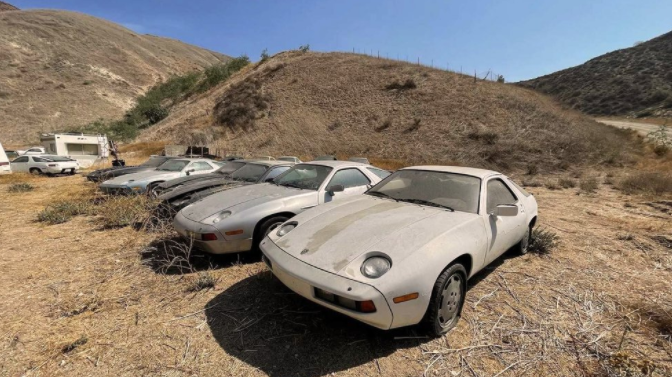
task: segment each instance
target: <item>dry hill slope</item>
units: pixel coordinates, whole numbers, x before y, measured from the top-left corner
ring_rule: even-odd
[[[629,48],[618,50],[595,58],[581,65],[531,80],[521,82],[518,84],[552,95],[573,108],[595,115],[625,115],[646,116],[651,115],[672,117],[672,31],[661,36]]]
[[[0,1],[0,12],[7,11],[19,10],[18,8],[10,4]]]
[[[311,156],[326,153],[346,155],[363,155],[402,160],[414,163],[427,162],[440,163],[451,162],[504,169],[537,165],[548,168],[564,168],[573,163],[617,162],[627,134],[596,123],[580,114],[564,111],[551,99],[535,92],[515,86],[483,81],[474,82],[472,77],[405,63],[345,53],[315,53],[285,52],[238,74],[227,83],[200,97],[177,106],[168,118],[145,132],[141,138],[145,140],[170,140],[180,142],[205,139],[230,151],[249,155],[268,154],[289,154]]]
[[[138,94],[170,75],[183,73],[209,66],[229,58],[223,55],[174,40],[139,34],[113,23],[80,13],[50,10],[0,12],[0,129],[3,143],[35,142],[37,132],[82,125],[99,118],[119,118],[133,103]]]

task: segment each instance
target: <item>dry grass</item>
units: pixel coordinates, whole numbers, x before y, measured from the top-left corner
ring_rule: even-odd
[[[37,212],[53,201],[90,195],[93,186],[76,177],[31,179],[36,189],[16,200],[14,196],[0,195],[0,243],[4,256],[0,261],[0,325],[2,337],[0,363],[6,375],[143,375],[318,376],[334,374],[346,376],[479,375],[615,376],[628,370],[651,371],[650,375],[662,377],[672,373],[672,345],[666,313],[671,313],[672,255],[667,247],[650,237],[669,234],[670,215],[665,204],[656,204],[641,196],[624,196],[619,191],[603,185],[591,196],[578,196],[568,190],[551,191],[539,186],[532,189],[540,204],[540,229],[555,233],[562,241],[546,256],[528,255],[520,257],[506,256],[471,280],[462,320],[452,333],[433,341],[413,328],[381,332],[314,305],[286,290],[254,256],[212,257],[198,253],[168,230],[149,233],[128,227],[102,230],[95,217],[76,217],[65,223],[49,227],[33,221]],[[373,161],[389,169],[399,168],[400,161]],[[634,237],[627,243],[617,238],[626,232]],[[541,175],[534,178],[542,181],[558,179]],[[0,190],[5,190],[11,183],[0,182]]]
[[[7,190],[10,193],[18,193],[29,192],[33,190],[34,188],[35,187],[30,184],[25,182],[21,182],[19,183],[15,183],[9,186]]]
[[[635,173],[625,178],[620,182],[619,187],[625,194],[641,193],[659,195],[672,192],[672,174],[661,172],[641,172],[639,173]]]
[[[472,166],[510,171],[515,169],[524,170],[534,162],[540,174],[558,170],[565,166],[605,165],[616,166],[629,163],[642,148],[641,144],[628,142],[636,135],[597,123],[579,114],[565,111],[549,98],[519,87],[481,81],[474,82],[472,77],[409,64],[344,53],[307,53],[288,52],[275,55],[267,63],[233,76],[230,81],[194,100],[174,107],[170,116],[141,135],[141,140],[168,140],[179,142],[190,139],[195,134],[203,135],[214,148],[237,151],[245,155],[354,155],[382,159],[402,160],[411,164],[455,161]],[[408,78],[416,82],[416,88],[408,90],[386,90],[389,83],[404,83]],[[265,64],[284,64],[282,69],[272,72],[265,68]]]
[[[3,128],[2,143],[7,144],[35,143],[38,132],[68,129],[95,121],[100,118],[118,119],[130,108],[138,95],[173,74],[185,73],[219,63],[224,56],[174,40],[136,33],[117,24],[80,13],[51,10],[31,10],[0,13],[0,45],[3,67],[0,71],[0,99],[3,109],[3,123],[8,125]]]

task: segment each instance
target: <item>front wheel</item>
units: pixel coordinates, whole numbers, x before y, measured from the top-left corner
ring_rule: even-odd
[[[460,264],[454,264],[445,270],[436,281],[433,290],[431,299],[426,313],[420,325],[425,328],[429,334],[438,337],[442,336],[456,326],[461,316],[461,311],[465,300],[467,285],[467,273],[465,268]]]
[[[42,173],[41,169],[37,168],[32,168],[29,170],[30,174],[35,175],[41,175]]]

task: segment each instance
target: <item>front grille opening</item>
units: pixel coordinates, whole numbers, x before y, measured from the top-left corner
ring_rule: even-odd
[[[322,300],[347,309],[363,313],[372,313],[376,312],[376,308],[372,301],[357,301],[346,298],[321,289],[314,287],[314,291],[315,297]]]

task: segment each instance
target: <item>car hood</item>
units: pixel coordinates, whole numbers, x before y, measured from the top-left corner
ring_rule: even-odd
[[[169,201],[193,193],[199,192],[209,188],[221,186],[227,186],[227,188],[233,188],[242,186],[245,183],[237,181],[229,180],[219,175],[219,178],[213,178],[201,180],[184,182],[182,185],[173,185],[168,188],[167,191],[158,196],[158,200]]]
[[[275,241],[278,246],[294,257],[322,270],[348,277],[357,277],[357,272],[348,265],[363,254],[369,252],[382,252],[391,258],[393,265],[402,261],[410,255],[432,241],[438,236],[478,217],[474,214],[459,212],[450,212],[442,209],[383,199],[374,198],[365,195],[356,199],[340,203],[310,219],[306,219],[303,215],[297,218],[298,226],[287,235]],[[310,211],[303,214],[309,215]]]
[[[262,183],[234,188],[229,190],[221,191],[206,197],[201,200],[186,207],[182,210],[182,214],[189,219],[195,221],[202,221],[211,216],[223,210],[231,210],[237,213],[255,206],[268,203],[273,201],[286,202],[300,203],[305,196],[306,201],[310,198],[314,198],[317,205],[317,192],[312,190],[304,190],[279,186],[267,183]],[[289,206],[285,208],[290,211],[296,208]]]
[[[161,188],[168,189],[174,188],[178,186],[185,185],[190,185],[197,182],[213,180],[221,180],[226,178],[226,176],[219,173],[209,173],[207,174],[197,175],[193,175],[176,178],[169,181],[165,182],[160,185]]]
[[[149,170],[151,171],[146,171],[123,175],[104,182],[104,184],[111,185],[120,185],[124,184],[129,181],[133,181],[140,182],[151,180],[153,181],[158,180],[167,180],[175,178],[179,176],[180,172],[170,172],[155,170]]]
[[[154,167],[136,166],[131,167],[114,167],[96,170],[88,175],[93,176],[97,176],[106,175],[112,177],[144,171],[155,169]]]

